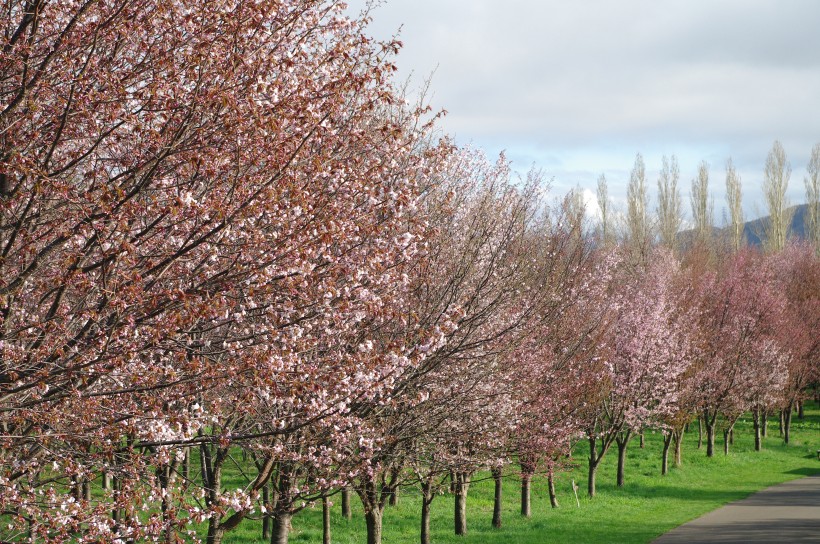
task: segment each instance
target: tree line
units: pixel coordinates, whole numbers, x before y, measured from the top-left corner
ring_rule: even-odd
[[[529,514],[529,481],[539,471],[551,481],[578,440],[589,444],[589,495],[595,495],[595,470],[614,443],[619,457],[618,483],[624,484],[627,444],[647,429],[659,429],[679,465],[682,428],[697,419],[704,428],[709,456],[720,431],[727,442],[739,414],[751,409],[762,435],[767,413],[780,411],[787,442],[791,413],[817,385],[820,273],[815,246],[783,244],[763,253],[738,245],[728,249],[704,237],[691,247],[679,248],[673,227],[681,209],[673,162],[665,170],[667,203],[657,225],[649,217],[642,166],[632,174],[627,231],[620,236],[607,221],[605,180],[601,184],[602,226],[593,233],[575,196],[551,203],[539,171],[517,180],[503,156],[491,162],[478,150],[457,147],[437,130],[435,111],[409,100],[392,81],[399,41],[377,42],[366,36],[367,15],[347,17],[340,3],[320,0],[184,2],[31,0],[4,4],[0,94],[0,540],[12,542],[176,542],[196,539],[195,527],[205,525],[205,541],[216,544],[250,517],[262,516],[264,535],[276,543],[287,542],[291,517],[310,504],[339,495],[346,513],[354,492],[363,503],[369,543],[381,542],[383,510],[402,488],[415,485],[421,491],[420,539],[429,543],[429,505],[445,488],[455,496],[455,532],[467,532],[465,504],[472,477],[487,469],[496,481],[495,525],[500,527],[501,480],[513,465],[522,482],[522,514]],[[225,472],[240,468],[247,483],[235,490],[222,483]]]

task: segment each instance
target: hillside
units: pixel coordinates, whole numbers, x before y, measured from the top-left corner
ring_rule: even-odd
[[[761,246],[765,238],[765,234],[769,221],[769,216],[757,219],[745,223],[744,228],[744,234],[749,244],[757,246]],[[808,209],[808,205],[804,204],[790,208],[795,211],[794,212],[790,229],[790,237],[805,239],[805,228]]]
[[[763,244],[767,227],[769,222],[769,216],[765,216],[744,223],[744,235],[748,244],[759,247]],[[794,212],[790,229],[790,238],[805,239],[805,228],[808,209],[808,205],[802,204],[791,208]],[[696,232],[692,229],[682,231],[678,234],[680,242],[684,247],[690,244],[694,239]],[[730,233],[729,227],[723,227],[721,228],[714,228],[714,234],[717,239],[729,239]]]

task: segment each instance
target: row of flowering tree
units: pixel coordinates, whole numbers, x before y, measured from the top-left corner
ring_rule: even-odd
[[[669,449],[675,444],[675,466],[681,466],[681,441],[685,427],[696,419],[706,430],[706,455],[713,456],[716,432],[722,430],[724,450],[727,454],[734,425],[740,416],[751,410],[756,435],[755,446],[759,451],[766,413],[781,410],[785,417],[782,431],[785,442],[789,441],[789,420],[794,407],[806,397],[818,380],[818,323],[818,256],[810,246],[792,245],[781,253],[765,255],[749,248],[730,255],[705,257],[694,249],[680,263],[667,249],[657,249],[642,263],[631,262],[626,253],[613,279],[615,287],[606,298],[612,324],[597,352],[604,362],[597,372],[597,389],[591,390],[583,430],[590,447],[588,495],[595,495],[595,471],[612,444],[618,445],[617,485],[624,486],[625,449],[631,438],[649,428],[663,433],[662,473],[667,473]]]
[[[455,533],[467,533],[466,504],[471,481],[486,470],[496,482],[495,526],[501,527],[501,481],[511,471],[521,478],[521,514],[530,515],[530,478],[560,470],[577,442],[589,443],[589,495],[594,495],[596,469],[611,445],[618,445],[618,484],[625,480],[626,448],[632,437],[650,428],[665,432],[664,460],[674,440],[679,463],[683,426],[697,418],[705,425],[710,456],[718,427],[727,439],[739,414],[783,409],[786,440],[791,409],[817,380],[820,277],[816,254],[799,246],[765,257],[748,250],[718,259],[691,253],[680,261],[669,251],[644,252],[641,259],[589,236],[576,198],[550,202],[539,172],[518,181],[503,156],[494,162],[435,135],[435,116],[409,103],[391,81],[398,42],[376,43],[365,35],[366,17],[348,18],[337,1],[222,0],[214,2],[32,0],[5,3],[0,68],[0,540],[17,542],[202,540],[215,544],[251,517],[262,517],[264,535],[276,543],[287,542],[291,518],[308,505],[341,493],[343,506],[355,493],[364,505],[369,544],[381,542],[383,510],[403,487],[421,490],[420,540],[430,542],[430,505],[442,490],[453,492]],[[229,471],[243,474],[245,485],[230,489],[222,478]]]

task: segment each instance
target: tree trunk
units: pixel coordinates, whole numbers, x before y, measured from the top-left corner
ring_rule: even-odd
[[[548,471],[548,490],[550,502],[552,508],[558,508],[559,506],[555,490],[554,477],[554,473],[551,467]]]
[[[675,431],[674,434],[675,451],[674,456],[674,461],[675,467],[680,468],[682,465],[682,457],[681,453],[682,447],[682,443],[683,431]]]
[[[71,479],[70,494],[74,500],[78,502],[82,500],[82,493],[80,481],[73,477]]]
[[[530,497],[531,479],[531,474],[523,473],[522,475],[521,486],[521,515],[525,517],[531,517],[531,501]]]
[[[589,465],[588,474],[588,496],[591,498],[595,496],[596,492],[596,479],[597,465],[590,461]]]
[[[346,486],[342,488],[341,493],[341,504],[342,516],[348,520],[352,518],[351,509],[351,505],[350,501],[351,497],[351,493],[350,488]]]
[[[588,476],[588,494],[590,498],[594,497],[596,492],[595,480],[599,459],[597,455],[596,440],[593,438],[589,438],[590,448]]]
[[[102,475],[102,488],[105,490],[110,490],[112,489],[111,480],[111,476],[109,472],[108,471],[104,471]]]
[[[668,471],[668,454],[672,441],[673,435],[673,431],[668,432],[664,434],[662,457],[662,461],[661,474],[666,475]]]
[[[729,429],[729,443],[730,445],[734,445],[734,431],[733,424]]]
[[[730,429],[726,429],[723,433],[724,439],[724,444],[723,448],[724,452],[724,455],[728,455],[729,449],[729,443]]]
[[[629,441],[629,437],[625,440],[616,440],[618,448],[617,478],[617,487],[624,487],[625,480],[624,475],[626,453],[626,449]]]
[[[789,444],[790,438],[790,430],[792,415],[792,405],[790,404],[787,409],[783,411],[783,425],[784,429],[783,434],[785,444]]]
[[[186,447],[184,456],[183,465],[183,477],[186,481],[190,479],[191,458],[191,454],[190,447]]]
[[[209,523],[207,536],[206,541],[207,544],[221,544],[224,535],[224,531],[220,528],[218,523]],[[287,544],[287,538],[281,543],[283,544]],[[278,541],[274,544],[280,544]]]
[[[177,476],[177,470],[179,466],[179,461],[174,457],[170,464],[158,468],[156,474],[162,490],[161,508],[166,544],[172,544],[179,541],[176,532],[176,528],[172,520],[172,512],[173,508],[171,491]]]
[[[714,457],[715,430],[714,424],[710,425],[707,420],[705,423],[707,438],[707,457]]]
[[[798,401],[797,406],[797,415],[798,419],[803,420],[804,418],[804,402],[802,401]]]
[[[375,508],[365,513],[367,532],[367,544],[381,544],[382,534],[382,513],[379,508]]]
[[[759,407],[755,407],[752,412],[753,418],[754,435],[755,445],[754,444],[755,451],[761,451],[762,444],[761,437],[761,411]]]
[[[270,484],[266,484],[262,490],[262,498],[266,511],[263,515],[262,520],[262,538],[265,540],[270,539],[271,531],[271,518],[270,511],[272,510],[272,506],[270,498]]]
[[[293,513],[293,502],[294,470],[292,466],[288,463],[280,463],[278,469],[275,481],[272,483],[273,505],[271,512],[272,523],[272,527],[270,540],[271,544],[287,544],[291,527],[291,521]]]
[[[703,424],[702,420],[699,416],[698,419],[698,438],[697,449],[701,449],[703,440]]]
[[[430,544],[430,507],[434,497],[431,484],[428,482],[422,482],[422,500],[421,527],[420,540],[421,544]]]
[[[382,522],[387,490],[384,485],[379,485],[376,480],[376,476],[373,474],[363,476],[356,482],[355,489],[361,499],[364,511],[367,533],[367,544],[380,544],[382,536]]]
[[[767,407],[763,407],[761,410],[761,432],[762,438],[767,438],[768,418],[769,412]]]
[[[454,530],[456,535],[467,535],[466,502],[467,493],[470,482],[470,476],[466,473],[456,473],[455,478],[454,520]]]
[[[399,488],[395,487],[390,492],[389,496],[388,503],[391,506],[395,506],[398,504]]]
[[[115,534],[118,530],[118,527],[121,520],[121,511],[117,508],[112,509],[112,519],[114,523],[114,530]],[[120,487],[120,480],[116,476],[112,476],[111,484],[113,492],[113,496],[115,500],[118,498]]]
[[[223,458],[218,448],[214,453],[209,449],[208,444],[201,444],[202,470],[203,482],[207,482],[206,486],[206,506],[216,505],[221,489],[222,463]],[[224,531],[221,527],[221,515],[215,515],[209,518],[206,544],[220,544],[224,535]]]
[[[289,512],[277,512],[273,517],[273,528],[270,541],[271,544],[288,544],[291,515]]]
[[[493,468],[492,473],[495,485],[494,502],[492,525],[493,527],[499,529],[502,527],[502,513],[503,471],[499,468]]]
[[[644,449],[645,447],[645,439],[644,434],[642,431],[639,436],[640,436],[640,440],[639,445],[640,449]]]
[[[323,544],[331,544],[331,535],[330,512],[330,507],[327,496],[322,496],[323,520]]]
[[[781,437],[785,436],[784,435],[784,410],[781,409],[779,412],[779,432]]]

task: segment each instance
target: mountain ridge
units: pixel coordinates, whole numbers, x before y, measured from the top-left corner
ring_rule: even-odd
[[[756,247],[761,247],[766,239],[766,232],[771,217],[768,215],[745,222],[743,226],[743,234],[747,244]],[[806,240],[806,220],[808,212],[808,204],[790,206],[789,210],[793,212],[792,219],[789,229],[789,239]],[[695,238],[695,229],[689,229],[678,232],[678,239],[685,246],[691,244]],[[713,234],[717,239],[730,238],[730,226],[713,227]]]

